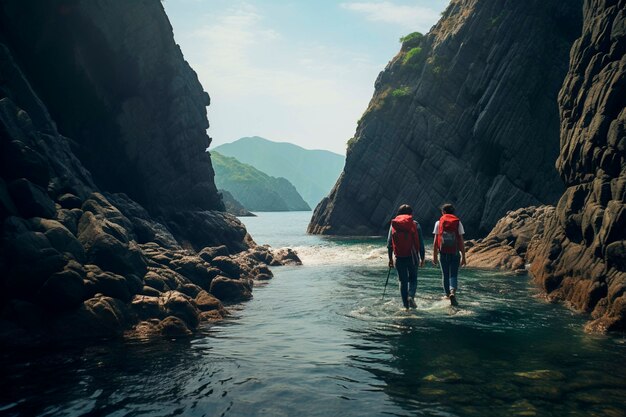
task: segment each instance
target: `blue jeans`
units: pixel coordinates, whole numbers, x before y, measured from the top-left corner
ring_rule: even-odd
[[[440,257],[439,261],[442,273],[442,284],[446,295],[449,296],[451,290],[456,290],[458,283],[458,272],[460,264],[460,255],[458,252],[454,254],[448,254],[440,253]]]
[[[415,297],[417,282],[417,264],[412,257],[396,257],[396,267],[398,274],[401,295],[403,304],[405,308],[409,307],[408,301],[408,297]]]

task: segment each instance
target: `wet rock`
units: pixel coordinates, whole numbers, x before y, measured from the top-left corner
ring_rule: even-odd
[[[518,377],[530,380],[546,380],[557,381],[564,380],[565,376],[561,372],[552,370],[548,370],[542,369],[544,370],[538,370],[521,372],[517,372],[514,374]]]
[[[50,198],[45,190],[39,186],[23,178],[10,182],[8,188],[11,198],[21,215],[26,218],[35,217],[54,218],[56,211],[55,204]]]
[[[163,293],[160,298],[162,300],[164,308],[167,314],[171,316],[175,316],[183,320],[189,328],[193,329],[198,326],[200,312],[191,298],[177,291],[168,291],[170,292]]]
[[[50,242],[53,247],[60,252],[67,255],[81,263],[85,263],[86,257],[85,252],[81,244],[75,236],[62,224],[55,220],[37,218],[33,218],[30,222],[33,229],[40,232],[43,232]]]
[[[178,291],[192,298],[196,298],[201,292],[205,291],[200,287],[194,284],[183,284],[177,288]]]
[[[222,256],[228,256],[229,254],[228,248],[224,245],[213,247],[206,247],[201,250],[198,255],[206,262],[210,263],[215,257]]]
[[[66,193],[57,198],[57,202],[59,203],[62,208],[70,210],[73,209],[80,209],[83,203],[81,199],[75,195],[70,193]]]
[[[11,292],[13,297],[28,300],[33,299],[37,291],[51,275],[62,270],[67,263],[67,259],[55,249],[51,245],[49,241],[43,233],[29,231],[10,236],[4,247],[7,263],[6,289]]]
[[[459,374],[449,370],[445,370],[435,374],[431,374],[424,377],[423,380],[429,382],[434,382],[455,383],[463,381]]]
[[[201,212],[178,211],[173,213],[168,217],[167,224],[168,228],[179,241],[185,242],[192,248],[197,251],[201,251],[204,247],[211,247],[220,246],[226,244],[230,253],[236,253],[240,251],[249,249],[251,243],[246,240],[247,232],[244,226],[236,217],[224,212],[209,211]]]
[[[217,276],[212,282],[209,292],[219,299],[221,301],[238,301],[250,299],[252,296],[251,287],[250,283],[240,280],[236,280],[221,276]]]
[[[231,278],[236,279],[241,276],[241,269],[239,265],[232,259],[228,257],[222,256],[217,256],[211,261],[211,265],[219,269],[225,275]]]
[[[141,295],[147,296],[158,297],[160,296],[162,292],[150,286],[143,286],[140,292],[138,293]]]
[[[174,316],[170,316],[162,320],[159,326],[161,335],[168,337],[189,337],[192,333],[185,322],[179,318]]]
[[[76,237],[78,233],[78,223],[83,214],[82,210],[78,209],[74,209],[70,210],[66,209],[57,210],[56,220],[62,224]]]
[[[261,280],[269,280],[273,278],[273,274],[267,265],[263,264],[256,266],[252,269],[251,274],[251,275],[254,279]]]
[[[626,63],[621,52],[626,41],[624,6],[623,2],[600,1],[585,1],[583,30],[581,36],[572,48],[569,71],[565,78],[558,100],[561,116],[561,150],[555,165],[567,187],[556,207],[554,215],[547,219],[544,233],[531,241],[527,257],[531,262],[530,271],[536,283],[546,291],[551,299],[565,301],[574,309],[592,314],[594,320],[586,326],[586,330],[595,332],[622,331],[626,328],[626,316],[618,302],[621,296],[611,297],[612,289],[626,286],[626,275],[621,241],[626,241],[626,157],[625,148],[626,104],[623,99],[626,83]]]
[[[50,311],[68,311],[76,308],[82,303],[85,298],[84,280],[85,272],[81,265],[73,261],[65,269],[52,275],[44,284],[37,294],[38,303]]]
[[[130,221],[135,236],[138,243],[155,243],[161,248],[174,250],[181,249],[179,244],[169,230],[161,223],[155,221],[146,209],[123,193],[118,193],[112,194],[105,194],[106,199],[116,207],[121,213],[125,217]]]
[[[161,319],[165,317],[166,313],[163,304],[161,296],[136,295],[133,299],[131,305],[133,312],[138,316],[140,320]]]
[[[92,297],[99,293],[109,297],[116,298],[128,302],[132,299],[134,293],[131,289],[132,284],[129,283],[125,277],[111,272],[101,270],[97,265],[87,264],[89,265],[85,265],[86,274],[85,281],[85,292],[87,297]]]
[[[122,336],[124,331],[132,324],[127,307],[122,301],[111,297],[100,296],[86,300],[80,308],[76,310],[62,314],[56,317],[50,325],[50,334],[54,337],[60,339],[86,339],[102,337],[105,338]]]
[[[105,270],[122,274],[133,274],[143,277],[147,270],[145,259],[136,243],[130,241],[126,230],[119,225],[104,218],[98,217],[87,209],[80,220],[78,227],[78,239],[85,249],[88,262],[98,265]]]
[[[466,251],[468,264],[473,267],[514,271],[521,271],[525,270],[527,248],[532,238],[543,232],[546,217],[554,214],[554,206],[532,206],[508,212],[496,225],[486,237],[477,241],[466,241]]]
[[[199,310],[204,312],[214,310],[224,311],[222,304],[219,299],[205,291],[201,291],[195,298],[196,304]]]
[[[212,279],[219,274],[219,270],[213,268],[196,256],[185,256],[181,258],[173,261],[170,263],[171,269],[185,277],[193,283],[204,289],[209,289]]]
[[[290,248],[281,248],[273,251],[274,262],[278,262],[281,265],[302,265],[302,263],[296,252]]]
[[[161,292],[170,290],[175,288],[170,287],[166,282],[164,278],[163,278],[154,271],[148,271],[142,280],[146,283],[145,284]]]

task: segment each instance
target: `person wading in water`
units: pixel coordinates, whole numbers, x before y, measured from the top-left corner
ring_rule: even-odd
[[[424,266],[425,252],[422,234],[420,225],[413,218],[412,213],[412,209],[409,205],[403,204],[398,210],[396,217],[392,219],[387,242],[389,262],[389,267],[394,268],[393,254],[396,258],[395,265],[398,275],[402,300],[404,306],[408,311],[409,307],[416,308],[415,297],[417,281],[417,272],[418,264]]]
[[[446,296],[454,306],[458,305],[456,298],[456,291],[458,288],[458,274],[459,266],[465,266],[466,262],[465,249],[463,236],[464,234],[464,228],[458,217],[454,215],[455,209],[452,204],[444,204],[441,208],[442,215],[439,220],[435,224],[433,232],[435,236],[434,242],[433,259],[433,263],[436,267],[440,263],[442,274],[442,284]],[[438,255],[440,255],[440,259],[438,263]]]

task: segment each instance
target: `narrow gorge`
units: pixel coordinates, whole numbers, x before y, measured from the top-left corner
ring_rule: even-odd
[[[592,317],[585,329],[591,332],[624,331],[626,327],[626,170],[625,166],[626,58],[626,2],[622,0],[589,0],[564,4],[554,2],[506,3],[498,8],[493,1],[453,1],[438,24],[424,37],[416,33],[404,39],[402,49],[378,78],[376,92],[349,145],[348,160],[343,173],[329,197],[317,207],[308,230],[313,233],[332,234],[381,233],[395,207],[402,202],[414,203],[420,220],[437,218],[437,205],[445,200],[457,204],[470,235],[486,237],[468,243],[468,260],[475,267],[523,272],[526,268],[552,301],[560,301]],[[476,44],[485,46],[485,50],[466,51]],[[499,32],[493,37],[489,29]]]

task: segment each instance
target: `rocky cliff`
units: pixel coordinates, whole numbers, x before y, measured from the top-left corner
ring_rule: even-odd
[[[159,1],[112,2],[72,1],[2,1],[0,7],[0,339],[2,344],[71,338],[119,336],[127,331],[140,334],[188,335],[202,321],[216,320],[227,314],[222,302],[250,298],[253,279],[268,279],[272,275],[267,265],[298,261],[291,251],[275,253],[265,247],[257,247],[236,217],[212,209],[224,208],[215,187],[207,146],[205,106],[209,101],[175,44],[167,18]]]
[[[453,0],[439,21],[426,36],[415,33],[404,38],[401,49],[377,79],[373,99],[358,124],[355,136],[349,143],[344,171],[329,196],[317,205],[308,232],[324,234],[378,234],[384,232],[388,220],[401,203],[410,203],[421,221],[435,220],[439,214],[438,207],[445,202],[455,203],[470,235],[486,233],[507,211],[521,207],[556,201],[564,189],[553,165],[558,154],[559,120],[556,98],[567,69],[568,53],[574,40],[580,33],[581,1]]]
[[[583,34],[572,47],[570,67],[559,95],[559,104],[561,111],[561,150],[556,165],[567,187],[556,208],[555,214],[546,221],[544,234],[532,241],[528,251],[533,277],[553,299],[567,301],[576,309],[590,313],[595,320],[588,325],[588,329],[594,331],[626,330],[626,54],[626,0],[585,0]]]
[[[179,209],[224,209],[214,184],[210,157],[203,152],[211,142],[205,131],[209,126],[206,115],[209,97],[203,90],[194,71],[189,67],[173,37],[172,29],[160,2],[155,0],[140,0],[127,2],[74,0],[28,1],[9,0],[0,3],[0,31],[27,78],[47,108],[59,131],[72,139],[75,152],[100,186],[108,190],[124,193],[150,210]]]

